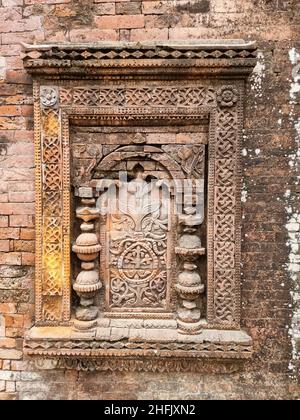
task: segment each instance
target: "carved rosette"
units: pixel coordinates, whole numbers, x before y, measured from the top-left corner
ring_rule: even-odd
[[[51,107],[55,105],[57,103],[58,99],[58,90],[55,88],[46,86],[41,88],[41,105],[45,107]]]
[[[78,237],[72,248],[81,262],[81,270],[76,279],[73,288],[80,298],[80,304],[76,311],[76,315],[75,328],[79,330],[89,330],[97,325],[98,308],[94,304],[94,299],[97,293],[101,289],[102,285],[99,276],[99,272],[95,261],[99,255],[101,248],[96,234],[93,232],[95,228],[94,222],[99,216],[99,211],[95,206],[95,201],[92,188],[79,188],[79,194],[82,206],[76,210],[76,216],[83,221],[80,227],[82,232]]]
[[[179,331],[183,334],[197,334],[201,327],[201,312],[198,301],[205,288],[198,270],[197,262],[199,257],[205,254],[205,250],[202,246],[198,231],[199,226],[203,223],[203,218],[195,214],[195,209],[189,208],[185,210],[186,214],[179,216],[179,222],[183,227],[183,231],[180,237],[176,252],[180,257],[183,262],[183,271],[179,273],[177,282],[175,288],[181,300],[178,310],[178,323]]]
[[[217,94],[217,101],[220,107],[233,107],[237,102],[239,97],[238,94],[238,90],[232,86],[222,86],[224,87],[220,88]]]

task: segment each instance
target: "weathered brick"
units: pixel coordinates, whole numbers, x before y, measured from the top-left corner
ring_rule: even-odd
[[[16,360],[20,360],[21,359],[23,355],[21,351],[12,349],[1,349],[0,347],[0,359]]]
[[[35,239],[35,231],[34,229],[30,229],[22,228],[20,232],[20,239],[23,240],[28,240],[30,241]]]
[[[25,214],[23,215],[11,215],[9,218],[9,225],[12,227],[33,227],[34,225],[32,216],[29,216]]]
[[[25,266],[34,266],[35,262],[35,254],[31,252],[22,252],[22,264]]]
[[[21,203],[19,202],[26,203],[33,203],[35,200],[35,193],[32,191],[29,191],[25,192],[9,192],[8,196],[9,200],[9,202],[14,203],[12,202]]]
[[[11,314],[16,313],[16,305],[13,303],[0,303],[0,313],[3,314]]]
[[[33,252],[34,250],[34,241],[22,240],[17,240],[13,241],[13,247],[14,251]]]
[[[21,265],[22,262],[21,253],[15,252],[6,253],[0,252],[0,264],[17,265]]]
[[[145,20],[143,15],[116,15],[114,16],[99,16],[95,17],[95,22],[97,27],[103,29],[126,29],[143,28],[145,25]]]
[[[20,229],[16,228],[1,228],[0,233],[0,238],[1,240],[12,239],[18,239],[20,235]]]
[[[141,1],[132,1],[128,2],[122,2],[116,3],[116,15],[137,15],[141,13],[142,3]]]
[[[130,35],[130,41],[138,42],[139,41],[146,41],[155,40],[160,41],[167,40],[168,38],[168,29],[158,29],[152,28],[154,29],[135,29],[131,30]]]
[[[10,241],[8,240],[0,240],[0,252],[9,252],[10,250]]]
[[[109,2],[100,2],[102,3],[98,4],[95,11],[96,11],[96,15],[114,15],[116,12],[116,4],[118,4],[119,3]]]
[[[18,394],[16,393],[10,393],[4,392],[0,392],[0,401],[8,401],[17,400],[18,398]]]
[[[0,216],[0,228],[7,227],[8,227],[8,216]]]
[[[72,29],[70,32],[70,40],[74,42],[79,41],[114,41],[118,39],[118,34],[114,27],[108,25],[107,28],[103,27],[100,29],[89,29],[88,31],[85,29]],[[114,28],[112,29],[109,28]]]

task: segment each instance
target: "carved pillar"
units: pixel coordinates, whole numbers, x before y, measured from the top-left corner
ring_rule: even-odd
[[[99,276],[99,272],[98,265],[96,261],[99,255],[101,248],[95,231],[95,221],[99,216],[99,211],[95,206],[95,198],[93,198],[93,192],[92,188],[83,187],[78,189],[78,194],[81,199],[81,205],[76,211],[76,216],[84,221],[80,227],[82,232],[78,237],[75,244],[72,249],[81,261],[81,271],[77,277],[73,287],[80,299],[80,304],[76,311],[76,315],[75,328],[79,330],[89,330],[97,325],[98,308],[94,304],[94,299],[98,291],[102,286]]]
[[[178,247],[176,247],[176,254],[179,255],[183,262],[183,271],[178,274],[178,281],[175,288],[181,300],[178,310],[178,323],[179,331],[183,334],[197,334],[201,326],[201,312],[198,301],[200,296],[204,291],[204,285],[198,270],[197,261],[200,256],[205,254],[205,248],[202,247],[201,240],[197,231],[203,221],[203,217],[195,214],[196,211],[193,207],[185,208],[185,214],[179,216],[179,224],[182,225],[182,233],[179,240]]]

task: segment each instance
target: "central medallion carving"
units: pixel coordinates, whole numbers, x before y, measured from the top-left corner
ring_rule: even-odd
[[[168,289],[169,277],[168,244],[170,233],[169,201],[163,181],[151,178],[147,180],[147,174],[142,165],[138,163],[133,170],[132,179],[127,182],[118,181],[98,200],[101,212],[107,212],[105,228],[107,239],[107,247],[108,267],[106,271],[107,285],[109,289],[108,298],[108,309],[155,309],[168,310]]]

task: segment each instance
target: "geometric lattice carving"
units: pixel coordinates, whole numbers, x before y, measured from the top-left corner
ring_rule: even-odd
[[[46,243],[58,243],[61,241],[62,237],[61,218],[57,218],[51,217],[53,218],[46,218],[45,221],[45,239]]]
[[[60,321],[62,315],[62,311],[61,298],[57,297],[48,296],[44,298],[43,305],[43,317],[44,321],[51,324]]]
[[[167,106],[188,107],[210,105],[215,102],[215,90],[197,86],[192,87],[178,88],[155,87],[151,88],[88,88],[60,89],[60,100],[63,105],[75,105],[111,107],[112,106],[143,106],[154,107]]]
[[[220,110],[218,114],[217,122],[219,131],[227,131],[238,125],[237,114],[235,109],[229,109],[231,110],[225,109],[227,110]]]
[[[236,148],[236,143],[237,135],[236,130],[230,129],[227,131],[218,131],[216,135],[216,158],[220,159],[225,158],[231,158],[235,156]]]
[[[234,317],[235,300],[236,296],[235,289],[235,274],[234,270],[219,270],[217,269],[215,273],[215,299],[214,303],[215,307],[215,312],[217,321],[231,324],[235,320]]]
[[[231,242],[215,242],[215,248],[214,246],[215,256],[215,267],[224,269],[233,268],[235,267],[235,252],[234,250],[235,244]]]
[[[44,109],[42,113],[43,130],[47,137],[54,137],[58,136],[59,121],[58,120],[58,110],[52,109]]]
[[[59,164],[48,164],[50,165],[45,165],[44,174],[44,180],[45,190],[48,190],[53,191],[61,189],[61,169]]]
[[[221,186],[230,186],[234,185],[235,180],[234,176],[235,168],[235,163],[234,159],[230,158],[232,159],[222,159],[216,160],[215,171],[215,179],[216,185]]]
[[[232,187],[215,187],[215,212],[218,214],[225,214],[234,213],[235,201],[235,189]]]
[[[60,141],[58,137],[47,137],[44,139],[43,146],[43,158],[45,162],[52,163],[59,163],[61,159],[61,156]]]
[[[214,233],[215,241],[218,242],[233,242],[234,240],[235,226],[234,215],[221,215],[217,214],[219,215],[215,215],[214,226]]]
[[[55,217],[63,215],[62,214],[61,195],[59,191],[48,191],[43,193],[43,199],[44,213],[45,217],[49,217],[51,216]]]

